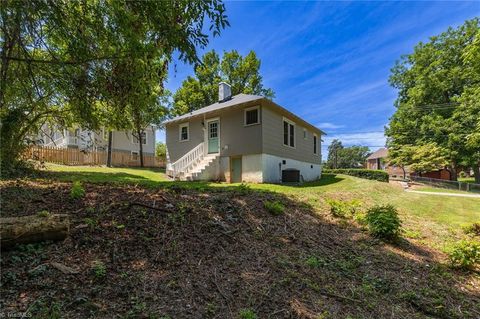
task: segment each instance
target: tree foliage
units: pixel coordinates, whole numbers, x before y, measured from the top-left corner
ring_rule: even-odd
[[[478,170],[480,163],[480,148],[478,143],[480,115],[479,101],[480,79],[480,20],[476,18],[466,22],[456,29],[450,28],[445,32],[437,36],[431,37],[428,43],[419,43],[411,54],[403,56],[392,69],[390,84],[399,91],[395,105],[397,109],[386,129],[391,160],[421,170],[428,166],[422,156],[433,145],[429,152],[432,167],[436,167],[446,160],[455,177],[458,167],[472,167],[476,175],[476,180],[480,181]]]
[[[156,156],[162,158],[166,159],[166,144],[162,142],[158,142],[156,143],[155,154]]]
[[[196,65],[194,69],[195,76],[189,76],[183,82],[181,87],[175,92],[174,97],[173,115],[181,115],[214,103],[218,101],[218,84],[223,81],[231,85],[232,95],[240,94],[240,93],[261,95],[270,98],[274,98],[274,91],[264,87],[262,77],[260,74],[260,67],[261,63],[254,51],[251,51],[244,57],[235,50],[228,52],[224,52],[222,60],[214,50],[208,52],[202,57],[201,62]]]
[[[51,122],[66,126],[74,124],[93,129],[103,126],[120,129],[135,128],[156,120],[165,114],[160,97],[166,93],[163,88],[169,61],[174,51],[178,51],[182,60],[189,63],[198,63],[197,48],[207,46],[210,33],[217,35],[228,24],[221,0],[195,1],[114,1],[98,0],[76,1],[21,1],[7,0],[1,2],[1,25],[0,114],[2,139],[0,158],[4,170],[17,161],[27,138],[35,134],[44,123]]]
[[[370,153],[368,147],[364,146],[356,146],[344,147],[339,139],[334,139],[329,146],[328,149],[327,168],[357,168],[362,167]]]

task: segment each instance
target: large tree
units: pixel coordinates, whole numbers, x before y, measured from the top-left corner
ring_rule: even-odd
[[[475,143],[479,128],[478,124],[480,120],[479,111],[478,93],[480,86],[479,47],[480,42],[480,20],[476,18],[468,21],[456,29],[450,28],[445,32],[430,39],[428,43],[419,43],[414,49],[413,53],[402,57],[391,71],[390,84],[398,90],[398,97],[395,103],[397,109],[386,129],[388,147],[394,150],[390,157],[395,160],[396,153],[406,159],[398,150],[406,147],[417,146],[412,150],[421,152],[433,145],[443,151],[430,154],[433,162],[437,164],[446,159],[455,179],[459,167],[470,167],[474,169],[476,182],[480,182],[480,174],[478,170],[480,163],[479,143]],[[419,168],[421,153],[409,155],[407,164]]]
[[[334,139],[328,148],[328,152],[327,165],[328,168],[357,168],[362,167],[370,153],[368,147],[364,146],[356,146],[344,147],[339,139]]]
[[[260,67],[261,63],[254,51],[250,51],[245,57],[241,56],[236,50],[225,52],[222,58],[213,50],[206,53],[194,69],[195,76],[189,76],[183,82],[181,87],[175,92],[174,97],[173,115],[181,115],[214,103],[218,101],[218,85],[222,80],[231,85],[232,93],[234,95],[242,93],[262,95],[268,98],[274,98],[274,91],[264,87],[262,77],[260,74]]]
[[[66,125],[76,124],[88,128],[97,129],[101,126],[118,129],[131,128],[142,118],[143,123],[151,122],[152,109],[161,104],[155,99],[164,95],[163,84],[173,51],[178,51],[182,60],[189,63],[198,63],[197,48],[208,45],[209,34],[203,30],[210,30],[215,36],[228,24],[224,11],[224,6],[220,0],[194,1],[114,1],[98,0],[76,1],[51,1],[47,0],[29,1],[6,0],[1,2],[0,23],[1,58],[0,73],[0,110],[1,132],[0,158],[3,174],[17,162],[25,140],[36,133],[41,125],[49,121]],[[157,112],[158,117],[164,116],[163,112]]]

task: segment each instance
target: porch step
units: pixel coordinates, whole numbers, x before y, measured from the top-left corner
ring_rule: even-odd
[[[218,156],[218,154],[214,154],[212,155],[207,155],[192,168],[189,172],[182,174],[181,173],[180,179],[183,180],[187,180],[191,181],[193,180],[197,180],[200,176]]]

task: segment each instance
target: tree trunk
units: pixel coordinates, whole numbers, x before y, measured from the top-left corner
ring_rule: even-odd
[[[108,141],[107,158],[107,167],[111,167],[112,157],[112,142],[113,134],[111,130],[108,133]]]
[[[480,184],[480,166],[479,168],[480,163],[478,164],[473,166],[473,168],[475,183]]]
[[[2,250],[12,248],[17,244],[21,244],[34,243],[48,240],[55,241],[62,240],[66,238],[69,232],[69,222],[68,215],[62,214],[58,214],[46,216],[42,216],[38,215],[23,216],[21,217],[6,217],[0,218],[0,241]]]
[[[142,137],[141,132],[142,134],[142,130],[138,128],[137,129],[137,134],[139,143],[139,147],[140,165],[142,167],[144,167],[143,148]]]
[[[406,177],[406,173],[405,166],[401,166],[403,173],[403,178],[405,181]]]
[[[452,164],[450,171],[450,176],[452,181],[457,181],[457,169],[455,164]]]

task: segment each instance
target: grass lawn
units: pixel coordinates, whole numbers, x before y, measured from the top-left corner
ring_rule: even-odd
[[[324,174],[320,181],[308,183],[300,186],[269,184],[249,184],[250,189],[276,192],[287,195],[299,201],[310,205],[319,212],[328,213],[329,209],[326,199],[331,198],[345,200],[359,199],[367,207],[376,204],[392,204],[399,208],[407,234],[416,239],[422,240],[434,247],[443,250],[448,249],[449,243],[456,239],[462,237],[462,227],[480,221],[480,198],[468,198],[431,196],[427,195],[404,192],[402,188],[393,183],[384,183],[343,175]],[[84,182],[99,183],[111,182],[116,183],[136,184],[148,187],[167,187],[175,184],[184,187],[197,189],[216,188],[229,188],[239,186],[234,184],[201,182],[175,182],[169,181],[163,170],[131,168],[83,167],[76,166],[48,165],[48,171],[52,173],[54,178],[63,181],[79,180]]]

